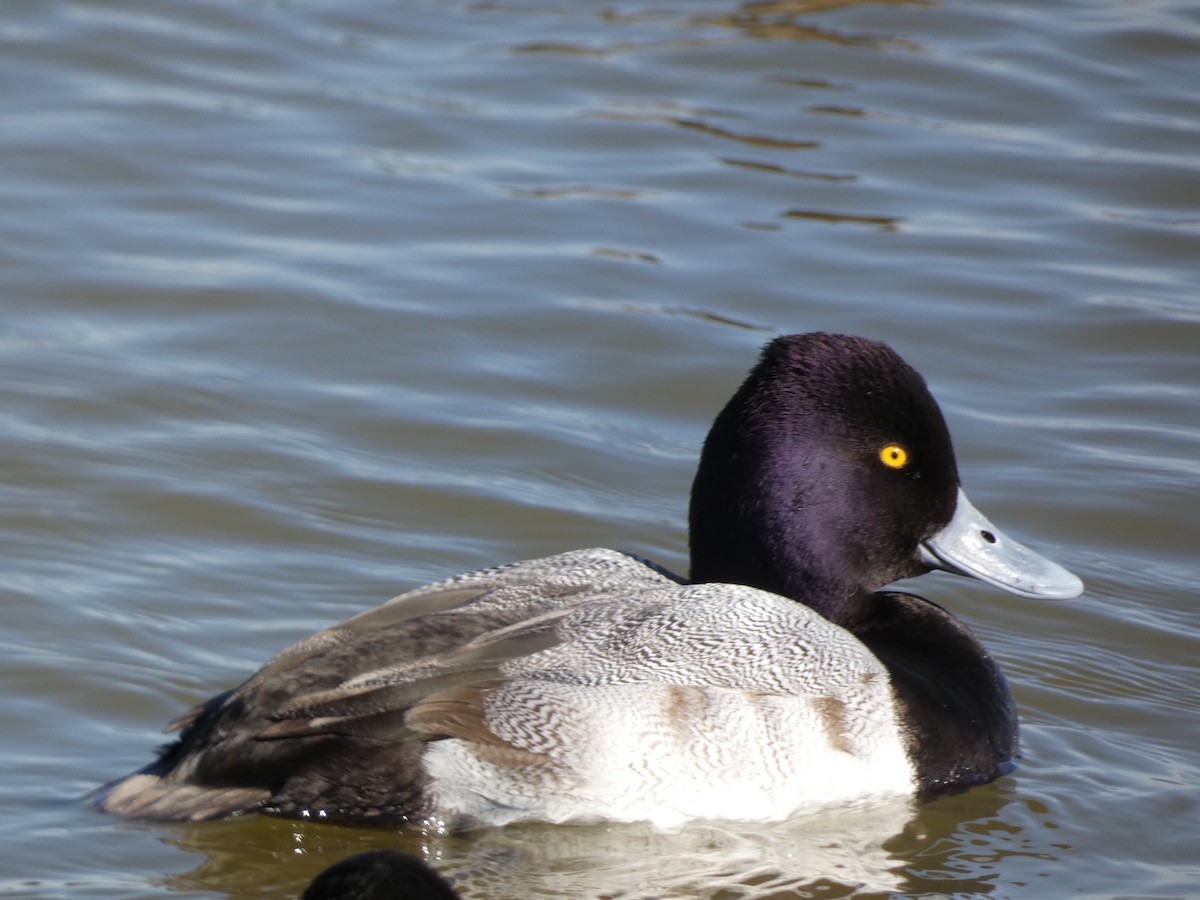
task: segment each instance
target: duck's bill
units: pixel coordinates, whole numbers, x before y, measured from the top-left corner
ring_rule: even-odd
[[[1083,583],[1077,576],[1018,542],[1007,537],[973,506],[960,487],[954,517],[941,531],[920,543],[921,560],[931,567],[974,578],[1021,596],[1044,599],[1067,599],[1079,596],[1083,591]]]

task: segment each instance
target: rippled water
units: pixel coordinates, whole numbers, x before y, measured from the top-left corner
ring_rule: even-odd
[[[1200,715],[1196,505],[1200,459],[1200,10],[1183,0],[914,3],[776,2],[204,2],[144,3],[9,2],[0,26],[0,538],[4,542],[0,895],[32,897],[294,897],[315,871],[357,849],[398,844],[427,855],[475,897],[1200,896]],[[842,810],[770,829],[699,824],[674,835],[636,827],[525,827],[464,835],[386,834],[256,818],[186,827],[133,824],[94,813],[81,798],[98,784],[144,763],[173,715],[242,678],[281,646],[420,582],[484,565],[595,544],[629,548],[685,569],[684,511],[697,448],[709,422],[771,333],[822,328],[885,338],[927,375],[949,418],[968,491],[993,520],[1081,574],[1090,589],[1081,600],[1045,605],[939,575],[920,587],[967,619],[1004,664],[1022,712],[1025,761],[1013,778],[918,809]]]

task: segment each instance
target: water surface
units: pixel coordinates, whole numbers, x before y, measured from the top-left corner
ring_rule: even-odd
[[[1200,92],[1200,12],[1168,0],[933,3],[539,2],[196,3],[9,3],[0,32],[0,538],[4,545],[0,895],[34,897],[294,897],[313,873],[351,851],[398,844],[428,856],[476,897],[1190,896],[1200,895],[1200,722],[1196,499],[1200,476]],[[282,646],[414,585],[462,570],[584,546],[618,546],[686,570],[685,498],[706,426],[771,334],[817,328],[884,338],[927,376],[949,419],[968,492],[996,522],[1083,576],[1086,596],[1056,605],[1014,598],[944,575],[925,577],[920,590],[965,618],[1004,664],[1022,713],[1024,761],[1014,777],[922,808],[849,809],[772,828],[703,825],[666,835],[639,827],[517,828],[467,835],[385,834],[255,817],[188,827],[123,822],[89,810],[84,794],[148,760],[169,718],[246,675]]]

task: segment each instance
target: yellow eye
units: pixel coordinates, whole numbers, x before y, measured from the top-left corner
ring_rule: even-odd
[[[893,443],[887,445],[882,448],[879,454],[880,460],[888,467],[894,469],[901,469],[907,465],[909,458],[908,452],[903,446]]]

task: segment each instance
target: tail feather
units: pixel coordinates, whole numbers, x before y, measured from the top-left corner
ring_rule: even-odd
[[[103,788],[97,799],[97,806],[104,811],[132,817],[162,821],[200,821],[223,818],[260,807],[270,798],[270,792],[262,788],[246,787],[207,787],[168,781],[156,774],[136,773]]]

